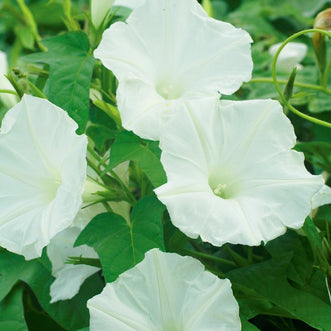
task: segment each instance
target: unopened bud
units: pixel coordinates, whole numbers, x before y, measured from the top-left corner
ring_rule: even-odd
[[[313,36],[313,43],[315,52],[317,59],[318,64],[320,71],[323,75],[326,65],[326,54],[325,35],[321,33],[317,32],[315,32]],[[319,13],[316,17],[314,23],[314,28],[326,31],[330,31],[331,29],[331,8],[329,8]]]
[[[314,23],[314,28],[317,29],[328,31],[331,31],[331,8],[329,8],[319,13],[316,17]]]

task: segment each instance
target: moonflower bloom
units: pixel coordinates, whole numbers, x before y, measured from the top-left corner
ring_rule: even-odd
[[[155,140],[159,139],[162,116],[172,104],[206,96],[219,98],[218,92],[224,94],[231,94],[239,88],[243,81],[251,80],[252,62],[250,50],[251,39],[248,33],[229,24],[210,18],[196,0],[146,0],[142,5],[133,10],[126,23],[118,22],[105,31],[101,43],[94,53],[95,57],[101,60],[103,64],[115,74],[119,81],[117,93],[118,108],[121,115],[123,126],[144,138]]]
[[[182,111],[169,113],[160,143],[162,151],[161,160],[167,175],[168,182],[155,190],[158,197],[167,207],[173,224],[190,237],[195,238],[200,236],[202,240],[219,247],[225,243],[255,245],[272,240],[286,231],[286,227],[299,228],[303,225],[306,216],[310,213],[312,197],[323,188],[324,181],[322,176],[313,176],[305,169],[303,154],[290,149],[295,145],[296,139],[292,125],[284,114],[278,102],[272,100],[226,101],[201,100],[187,103]]]
[[[178,330],[201,331],[236,331],[241,329],[239,315],[239,307],[232,293],[230,280],[220,279],[211,273],[204,270],[204,266],[197,260],[191,257],[185,257],[172,253],[163,253],[156,248],[146,253],[144,260],[131,269],[121,274],[115,282],[107,284],[102,293],[89,300],[87,304],[90,311],[90,331],[101,331],[113,330],[122,331],[174,331]]]
[[[66,112],[46,100],[31,96],[25,95],[19,103],[7,112],[3,120],[0,135],[0,153],[1,157],[0,170],[0,246],[18,254],[24,255],[26,259],[32,259],[41,256],[42,250],[56,234],[71,225],[82,203],[81,197],[84,189],[86,173],[86,157],[87,137],[83,135],[79,136],[75,133],[77,125]]]
[[[282,50],[277,60],[277,70],[287,73],[291,71],[294,67],[299,66],[300,62],[303,60],[306,55],[308,49],[306,45],[302,43],[294,42],[288,42]],[[269,52],[271,56],[274,56],[282,43],[278,43],[270,47]]]

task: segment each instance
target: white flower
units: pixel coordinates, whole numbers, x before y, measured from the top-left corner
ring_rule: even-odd
[[[142,4],[143,4],[144,0],[115,0],[114,2],[114,6],[119,6],[126,7],[131,9],[135,9],[136,8]]]
[[[219,98],[218,91],[223,94],[231,94],[239,88],[243,81],[247,81],[251,78],[252,64],[250,49],[251,38],[248,33],[229,24],[210,18],[196,0],[146,0],[143,4],[135,9],[128,18],[127,23],[117,22],[104,32],[101,43],[94,53],[95,57],[101,59],[102,63],[115,74],[119,81],[117,93],[118,108],[121,114],[123,126],[144,138],[158,140],[160,135],[160,128],[162,115],[168,108],[172,104],[186,100],[208,96]]]
[[[91,17],[93,25],[97,28],[99,28],[102,23],[109,17],[110,13],[114,0],[91,0],[90,4],[91,8]]]
[[[329,186],[325,185],[324,185],[319,192],[318,192],[313,196],[312,201],[312,209],[314,209],[327,204],[331,204],[331,189]]]
[[[14,89],[8,80],[5,76],[8,72],[8,67],[6,54],[5,53],[0,51],[0,89],[5,89],[15,91]],[[1,93],[0,96],[1,100],[6,107],[6,108],[10,108],[14,106],[18,101],[18,98],[14,95],[6,93]]]
[[[289,42],[282,50],[278,57],[277,64],[277,70],[284,72],[289,72],[301,62],[306,55],[307,51],[307,47],[305,44],[296,42]],[[282,43],[278,43],[270,47],[269,52],[273,57]]]
[[[283,113],[278,102],[271,100],[257,100],[236,102],[230,101],[213,102],[207,99],[199,102],[188,102],[182,111],[170,113],[161,138],[161,160],[167,175],[168,182],[155,190],[158,197],[167,207],[173,224],[190,237],[196,238],[200,235],[202,240],[220,246],[225,243],[259,245],[261,241],[267,242],[284,233],[287,227],[300,228],[311,209],[312,196],[322,188],[324,181],[321,176],[312,176],[305,168],[303,154],[292,150],[296,140],[292,125]]]
[[[144,260],[131,269],[123,273],[115,282],[107,284],[102,293],[89,300],[87,304],[90,311],[90,331],[105,331],[109,330],[124,331],[180,331],[184,330],[195,331],[213,331],[217,330],[232,331],[240,330],[239,307],[232,293],[230,280],[221,280],[211,273],[204,270],[204,266],[194,258],[188,257],[183,257],[173,253],[162,253],[157,248],[146,253]]]
[[[47,254],[52,264],[52,274],[56,279],[52,284],[50,289],[51,303],[61,300],[71,299],[73,297],[77,294],[82,283],[90,276],[100,270],[99,268],[86,265],[80,265],[66,264],[68,257],[77,257],[81,256],[84,258],[98,258],[97,253],[91,248],[86,245],[75,247],[73,245],[81,231],[89,222],[92,218],[101,213],[106,212],[106,210],[100,203],[80,210],[72,226],[57,234],[51,241],[47,248]]]
[[[1,157],[0,170],[0,245],[12,252],[23,255],[28,259],[39,257],[43,249],[56,234],[71,225],[81,205],[86,175],[86,153],[87,139],[85,135],[78,136],[75,132],[77,125],[66,112],[52,104],[47,100],[25,95],[19,103],[7,112],[3,120],[0,135],[0,153]]]

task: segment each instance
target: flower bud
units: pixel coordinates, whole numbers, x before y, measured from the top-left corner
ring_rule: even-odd
[[[91,19],[94,26],[97,30],[102,24],[106,23],[105,22],[108,18],[114,1],[112,0],[91,0]]]
[[[326,54],[325,35],[321,33],[317,32],[315,32],[313,36],[313,43],[315,52],[317,59],[318,65],[321,73],[323,73],[325,69],[326,65]],[[314,22],[314,28],[327,31],[331,31],[331,8],[328,8],[317,15]]]
[[[303,60],[306,55],[307,51],[307,47],[305,44],[296,42],[288,42],[282,50],[279,55],[277,63],[277,69],[282,72],[286,73],[293,70],[293,68],[297,67],[302,60]],[[271,46],[269,50],[270,56],[274,56],[281,45],[281,43],[278,43]]]
[[[317,29],[328,31],[331,31],[331,8],[329,8],[319,13],[316,17],[314,23],[314,28]]]
[[[8,72],[8,67],[7,58],[5,53],[0,51],[0,89],[14,90],[13,86],[11,84],[5,76]],[[15,95],[3,93],[0,95],[1,101],[4,105],[8,109],[12,107],[18,102],[18,98]]]

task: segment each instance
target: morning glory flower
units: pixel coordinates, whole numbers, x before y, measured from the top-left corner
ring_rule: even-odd
[[[46,246],[55,235],[71,225],[82,203],[81,197],[84,189],[86,173],[86,157],[87,137],[83,135],[79,136],[75,133],[77,125],[66,112],[46,100],[31,96],[25,95],[20,102],[7,112],[3,120],[0,133],[0,153],[1,157],[0,172],[0,245],[10,251],[19,254],[24,255],[26,259],[32,259],[41,256],[42,249]]]
[[[105,66],[113,72],[119,81],[117,93],[118,108],[120,112],[123,125],[127,130],[131,130],[141,137],[154,140],[158,140],[160,136],[160,127],[163,115],[172,104],[207,96],[219,98],[218,92],[222,94],[231,94],[237,90],[244,81],[249,81],[251,76],[252,64],[250,49],[251,38],[248,33],[229,24],[209,17],[196,0],[146,0],[143,4],[133,10],[126,23],[117,22],[104,32],[101,43],[95,51],[94,56],[102,61]]]
[[[14,91],[14,89],[8,80],[5,76],[8,72],[8,66],[6,53],[0,51],[0,89],[3,89],[10,90]],[[5,106],[8,109],[12,107],[18,102],[18,98],[14,95],[6,93],[1,93],[0,96],[1,101]]]
[[[294,67],[300,67],[300,63],[306,55],[308,49],[306,45],[302,43],[294,42],[288,42],[282,50],[277,60],[277,68],[279,71],[287,73],[292,71]],[[274,56],[282,43],[277,43],[270,47],[269,52],[271,56]]]
[[[144,260],[131,269],[121,274],[115,282],[107,284],[102,293],[89,300],[87,304],[90,311],[90,331],[116,330],[121,331],[131,330],[140,331],[177,331],[188,330],[193,331],[240,330],[239,307],[232,293],[230,280],[220,279],[211,273],[204,270],[204,266],[197,260],[191,257],[185,257],[172,253],[163,253],[156,248],[146,253]]]
[[[161,160],[167,175],[167,183],[155,190],[158,197],[167,207],[173,224],[190,237],[195,238],[200,236],[202,240],[219,247],[225,243],[256,245],[271,240],[284,233],[287,227],[300,228],[311,209],[311,202],[314,195],[322,189],[324,182],[322,176],[311,175],[305,168],[303,154],[290,149],[295,145],[296,139],[292,125],[282,111],[280,104],[274,100],[225,101],[201,100],[187,103],[182,111],[169,114],[161,139],[160,146],[162,150]]]

